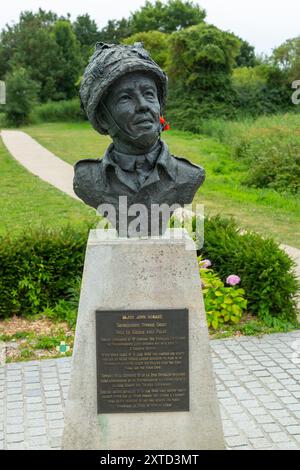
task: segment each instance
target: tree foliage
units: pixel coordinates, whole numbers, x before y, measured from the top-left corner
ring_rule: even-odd
[[[6,118],[9,124],[19,126],[28,122],[29,117],[33,104],[36,102],[39,85],[31,79],[26,69],[19,67],[8,73],[6,79]]]
[[[55,41],[57,46],[57,59],[56,82],[56,86],[61,95],[60,99],[70,99],[76,95],[76,87],[75,85],[79,77],[82,66],[82,61],[80,51],[80,45],[69,21],[64,20],[60,20],[55,23],[53,32]]]
[[[170,77],[185,83],[188,86],[198,90],[209,91],[216,91],[216,87],[222,86],[230,81],[231,72],[240,49],[240,41],[233,34],[223,31],[212,25],[204,23],[187,28],[172,34],[170,38],[170,49],[168,70]]]
[[[273,59],[275,65],[279,65],[287,74],[289,82],[292,82],[300,78],[300,36],[288,40],[273,51],[272,59]]]
[[[21,13],[19,23],[2,31],[0,45],[0,66],[1,78],[5,78],[5,74],[17,67],[22,67],[26,69],[31,79],[39,83],[39,99],[43,102],[50,99],[54,100],[67,98],[71,98],[75,93],[74,83],[81,73],[80,65],[81,61],[79,44],[67,18],[59,18],[52,12],[46,12],[40,9],[38,13],[26,12]],[[69,79],[73,83],[68,83]]]
[[[160,0],[156,0],[154,4],[147,0],[144,6],[142,6],[139,10],[132,14],[131,19],[133,32],[140,32],[156,30],[167,33],[169,33],[203,22],[207,12],[196,4],[190,1],[174,0],[170,0],[166,3],[162,3]]]
[[[147,32],[137,33],[123,40],[123,44],[133,44],[136,42],[142,42],[145,48],[150,54],[157,64],[164,69],[165,69],[167,65],[168,55],[168,45],[169,35],[158,31],[149,31]]]
[[[237,67],[255,67],[257,64],[257,60],[255,54],[255,50],[253,46],[249,44],[246,40],[242,40],[244,39],[237,37],[240,41],[240,49],[239,53],[236,58],[236,61]]]

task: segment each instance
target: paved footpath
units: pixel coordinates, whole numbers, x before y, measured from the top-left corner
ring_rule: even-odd
[[[227,449],[300,449],[300,330],[292,333],[268,335],[261,337],[244,337],[225,340],[214,340],[210,341],[221,411]],[[0,449],[60,449],[64,419],[64,405],[67,395],[70,372],[71,358],[56,359],[8,364],[0,368]]]
[[[23,131],[6,130],[1,130],[1,136],[4,143],[11,155],[30,172],[74,198],[80,200],[75,194],[73,190],[73,178],[74,172],[73,167],[52,153]]]

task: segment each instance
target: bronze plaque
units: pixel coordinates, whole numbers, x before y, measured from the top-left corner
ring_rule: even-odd
[[[97,363],[97,405],[98,413],[162,412],[189,411],[189,340],[188,309],[179,310],[146,310],[124,311],[96,311],[96,341]]]

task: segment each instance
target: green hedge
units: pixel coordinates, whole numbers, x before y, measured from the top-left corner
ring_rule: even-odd
[[[76,229],[69,227],[63,229],[34,231],[27,231],[21,237],[13,238],[6,236],[0,238],[0,317],[8,317],[14,314],[21,315],[29,315],[41,312],[46,308],[55,308],[59,303],[61,309],[70,296],[70,288],[75,285],[82,274],[85,250],[89,227]],[[295,275],[291,273],[293,262],[278,246],[274,241],[252,233],[240,234],[234,222],[217,217],[205,221],[205,239],[202,256],[211,260],[215,271],[225,280],[228,275],[235,274],[241,277],[240,287],[244,289],[249,311],[265,319],[272,317],[283,319],[295,319],[295,297],[298,287]]]
[[[0,317],[8,317],[14,314],[18,315],[38,313],[47,307],[53,307],[62,299],[66,297],[70,285],[74,284],[74,278],[82,275],[84,256],[88,230],[79,230],[68,227],[64,229],[33,231],[26,232],[18,239],[7,236],[0,238]]]
[[[232,220],[215,217],[205,222],[205,238],[202,256],[210,259],[213,263],[212,267],[216,270],[224,282],[229,274],[237,274],[241,279],[240,287],[245,290],[245,296],[248,302],[248,311],[267,321],[272,317],[285,320],[296,320],[296,302],[295,297],[299,289],[299,284],[292,269],[296,263],[282,250],[273,239],[265,239],[255,233],[245,233],[241,234],[235,222]]]

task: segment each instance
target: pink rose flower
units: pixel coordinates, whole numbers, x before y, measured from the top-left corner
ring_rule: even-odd
[[[228,276],[226,280],[226,283],[229,285],[234,286],[240,283],[241,280],[239,276],[233,274],[233,275]]]

